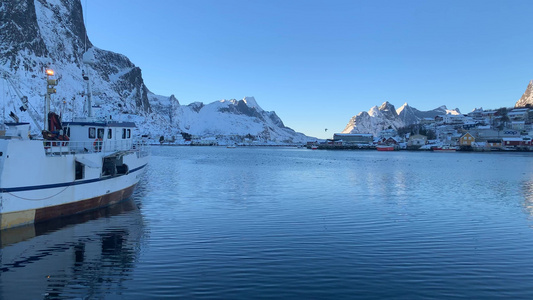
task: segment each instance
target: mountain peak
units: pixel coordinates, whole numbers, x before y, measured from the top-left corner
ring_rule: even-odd
[[[263,110],[257,103],[254,97],[253,96],[251,97],[244,97],[243,100],[246,105],[251,108],[255,108],[258,112],[264,111]]]
[[[459,109],[450,110],[444,105],[432,110],[426,111],[421,111],[405,103],[397,110],[395,110],[393,105],[386,100],[379,108],[376,106],[372,107],[368,112],[362,112],[351,118],[344,130],[343,133],[371,133],[378,136],[381,131],[388,128],[398,129],[398,128],[413,124],[418,124],[423,118],[434,118],[435,116],[449,113],[454,114],[460,114]]]
[[[533,106],[533,80],[531,80],[528,85],[525,92],[524,93],[520,99],[516,102],[515,107],[529,107]]]
[[[374,116],[380,114],[380,108],[377,107],[379,106],[373,106],[368,112],[368,113],[370,116]]]
[[[391,110],[391,107],[394,111],[394,105],[393,105],[387,101],[385,101],[379,108],[379,110]]]

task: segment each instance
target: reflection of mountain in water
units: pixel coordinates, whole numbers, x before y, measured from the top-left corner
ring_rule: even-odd
[[[143,233],[142,217],[133,201],[126,201],[115,206],[85,214],[1,232],[0,269],[0,299],[43,299],[74,298],[82,293],[90,298],[101,298],[107,291],[120,291],[122,283],[129,278],[138,254]]]

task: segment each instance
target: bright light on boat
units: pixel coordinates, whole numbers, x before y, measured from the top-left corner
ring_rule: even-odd
[[[50,76],[53,76],[54,75],[54,71],[51,69],[46,69],[46,74]]]

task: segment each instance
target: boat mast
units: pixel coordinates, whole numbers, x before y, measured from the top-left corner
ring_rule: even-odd
[[[54,88],[57,84],[57,80],[50,78],[54,75],[54,71],[51,69],[46,69],[47,81],[47,92],[45,96],[45,104],[44,121],[45,119],[44,126],[45,130],[50,130],[48,116],[50,111],[51,95],[56,93],[56,89]]]
[[[94,64],[94,56],[93,49],[91,48],[83,54],[83,62],[86,66],[85,70],[82,75],[83,75],[83,79],[86,81],[87,105],[87,109],[88,117],[92,119],[92,93],[90,77],[90,71],[89,66],[95,65]]]

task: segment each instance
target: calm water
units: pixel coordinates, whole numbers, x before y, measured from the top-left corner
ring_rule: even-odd
[[[434,153],[358,151],[317,151],[283,148],[161,147],[154,147],[150,165],[133,199],[119,206],[86,215],[2,233],[0,299],[105,299],[208,298],[232,299],[271,298],[311,299],[384,298],[420,299],[425,298],[533,298],[533,155],[525,153]]]

